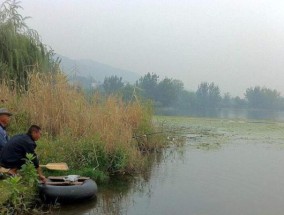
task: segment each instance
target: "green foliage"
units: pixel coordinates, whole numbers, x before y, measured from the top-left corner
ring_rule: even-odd
[[[136,86],[139,87],[142,91],[142,96],[148,99],[150,99],[154,100],[158,97],[156,96],[157,90],[159,76],[156,74],[152,74],[148,73],[143,77],[142,77],[136,82]]]
[[[221,100],[220,90],[218,86],[217,86],[212,82],[213,83],[202,82],[198,87],[196,94],[198,105],[201,108],[206,109],[211,108],[217,108]]]
[[[107,95],[108,95],[112,94],[117,93],[124,87],[124,83],[122,81],[122,77],[119,78],[119,77],[115,75],[116,76],[106,77],[105,77],[103,85],[104,90]]]
[[[168,107],[172,105],[177,102],[179,96],[183,89],[183,82],[181,81],[168,78],[165,78],[161,81],[159,81],[159,76],[153,73],[152,74],[148,73],[142,77],[136,82],[136,86],[140,89],[141,89],[141,94],[144,98],[153,100],[158,106],[164,106]]]
[[[248,103],[251,108],[268,109],[273,109],[271,110],[279,109],[282,101],[280,94],[277,90],[272,90],[265,87],[261,87],[257,86],[253,88],[252,87],[247,89],[245,95],[245,96],[248,101]]]
[[[124,169],[127,165],[127,154],[125,154],[123,150],[119,149],[118,148],[115,152],[108,157],[108,171],[112,173],[121,172],[121,170],[125,170]]]
[[[53,51],[49,51],[40,40],[37,32],[27,27],[25,20],[29,17],[22,17],[18,11],[21,7],[17,1],[7,0],[0,6],[0,77],[0,81],[9,80],[12,87],[17,86],[28,87],[28,73],[32,72],[35,68],[42,72],[54,72],[57,68],[58,61],[53,61]]]
[[[107,173],[100,170],[98,170],[91,168],[85,168],[79,171],[80,176],[81,175],[90,177],[96,180],[97,183],[101,183],[105,182],[109,180],[109,178],[108,174],[105,174]]]
[[[113,173],[122,171],[128,164],[127,156],[126,152],[118,148],[114,152],[110,153],[106,152],[103,146],[103,144],[97,144],[93,145],[92,149],[89,148],[90,144],[85,144],[81,146],[85,147],[84,148],[81,153],[79,151],[79,155],[75,161],[73,157],[73,159],[76,163],[76,167],[74,167],[80,171],[82,171],[82,166],[84,171],[82,172],[84,173],[88,173],[87,175],[91,177],[94,176],[95,178],[94,179],[104,180],[108,179],[107,174],[108,173]],[[92,168],[92,172],[89,172],[90,167]],[[85,171],[85,170],[89,170],[86,172]]]
[[[26,163],[22,166],[21,173],[22,176],[9,177],[5,182],[10,192],[10,197],[7,202],[0,205],[0,214],[30,214],[31,209],[33,206],[37,192],[37,186],[38,180],[36,171],[32,161],[34,158],[32,154],[27,154]]]
[[[197,106],[196,96],[195,92],[191,92],[186,90],[182,90],[178,96],[178,99],[174,107],[178,109],[180,112],[185,114],[190,112],[188,111],[194,111]]]
[[[36,170],[32,161],[35,159],[34,155],[28,153],[26,156],[25,160],[25,164],[22,165],[21,172],[23,176],[22,181],[23,179],[23,183],[28,185],[29,187],[33,187],[37,186],[38,182],[38,174]]]
[[[238,108],[245,108],[247,107],[247,103],[245,99],[241,99],[239,96],[237,96],[231,100],[234,100],[232,101],[233,107]]]
[[[181,81],[177,80],[169,79],[170,78],[166,78],[159,82],[157,89],[157,95],[158,95],[156,99],[164,106],[169,106],[173,104],[177,101],[178,97],[181,93],[183,89],[183,84]]]
[[[29,122],[30,122],[28,114],[25,112],[19,112],[14,114],[12,119],[13,121],[14,122],[9,125],[9,129],[10,133],[25,133],[27,129],[30,125]]]
[[[229,93],[225,93],[222,99],[221,105],[223,106],[221,107],[228,107],[232,106],[232,99]]]
[[[122,92],[122,97],[123,101],[129,102],[130,101],[136,101],[141,98],[141,90],[140,90],[135,86],[128,83],[123,87],[123,88],[121,92]]]
[[[21,190],[24,188],[21,185],[21,177],[17,176],[13,177],[11,177],[5,180],[5,181],[7,185],[10,189],[11,193],[10,198],[10,204],[16,207],[21,204],[22,200],[20,196]]]

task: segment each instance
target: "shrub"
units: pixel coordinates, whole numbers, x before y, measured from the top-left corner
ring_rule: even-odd
[[[37,194],[37,186],[38,182],[36,170],[32,161],[33,159],[33,154],[28,154],[26,159],[26,163],[22,167],[21,171],[21,176],[10,177],[5,180],[6,185],[8,188],[10,193],[9,198],[6,202],[0,204],[0,214],[30,214],[31,208],[34,208],[35,201]]]

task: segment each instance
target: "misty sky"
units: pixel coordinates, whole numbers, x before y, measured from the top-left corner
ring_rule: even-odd
[[[166,77],[182,80],[186,89],[196,90],[201,81],[214,82],[220,87],[222,94],[229,91],[232,96],[240,95],[242,98],[246,88],[258,85],[276,89],[284,95],[284,0],[161,0],[24,0],[20,3],[24,9],[21,13],[25,16],[32,16],[27,22],[30,27],[38,31],[44,43],[52,47],[56,53],[75,59],[87,58],[119,68],[129,70],[143,75],[148,72],[158,74],[162,78]]]

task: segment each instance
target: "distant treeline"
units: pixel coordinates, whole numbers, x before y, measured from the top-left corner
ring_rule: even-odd
[[[196,91],[189,91],[185,89],[182,81],[170,78],[164,78],[163,80],[159,80],[159,76],[157,74],[149,73],[138,79],[135,84],[124,83],[122,77],[114,76],[106,77],[101,85],[98,86],[97,90],[106,95],[117,94],[121,95],[126,102],[136,98],[152,101],[158,113],[173,113],[180,114],[205,112],[210,110],[214,110],[222,108],[235,109],[248,109],[271,110],[277,111],[278,110],[284,110],[284,99],[277,90],[258,86],[247,88],[244,94],[244,98],[240,98],[239,96],[233,97],[228,93],[221,95],[219,86],[212,82],[213,83],[204,82],[200,83]]]

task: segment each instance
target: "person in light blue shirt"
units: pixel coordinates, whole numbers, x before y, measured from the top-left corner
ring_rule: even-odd
[[[7,132],[6,133],[6,128],[8,125],[10,121],[10,117],[13,115],[5,108],[0,108],[0,156],[3,147],[7,142],[9,138]]]

